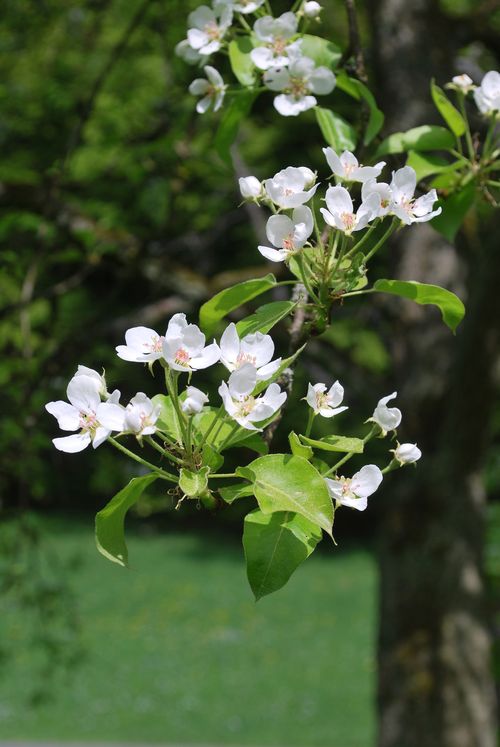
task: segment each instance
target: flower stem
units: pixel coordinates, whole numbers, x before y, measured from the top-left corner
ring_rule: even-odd
[[[167,366],[165,369],[165,378],[166,386],[179,422],[179,426],[181,431],[183,444],[185,445],[187,440],[186,424],[185,423],[184,414],[181,409],[178,396],[177,387],[177,378],[171,376],[171,371]]]
[[[137,462],[157,473],[159,477],[172,483],[177,484],[178,480],[171,474],[135,454],[117,441],[111,437],[107,439],[113,446],[126,455]]]
[[[209,474],[208,477],[210,479],[218,478],[227,479],[238,477],[240,476],[235,473],[215,473],[213,474]]]
[[[475,160],[475,155],[473,143],[468,119],[465,104],[465,99],[464,95],[462,91],[457,91],[457,99],[459,107],[460,112],[464,120],[466,128],[465,132],[465,136],[469,157],[472,162],[476,161]]]
[[[388,239],[397,228],[398,226],[398,219],[394,218],[391,224],[387,230],[380,239],[370,250],[365,256],[364,259],[365,264],[378,250]]]
[[[182,460],[176,457],[172,454],[160,446],[151,436],[147,436],[145,439],[147,443],[148,443],[159,452],[162,456],[166,457],[176,464],[181,465],[183,464]]]
[[[309,437],[312,427],[315,416],[315,414],[314,410],[310,409],[305,434],[306,437]]]

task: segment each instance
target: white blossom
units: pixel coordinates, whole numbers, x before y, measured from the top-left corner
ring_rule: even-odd
[[[392,200],[390,212],[396,216],[404,223],[408,225],[415,223],[428,221],[440,214],[442,210],[440,206],[437,210],[432,210],[434,204],[437,199],[437,194],[435,189],[433,189],[421,197],[414,199],[414,194],[416,186],[416,173],[411,166],[406,166],[393,172],[390,188],[392,193]]]
[[[374,179],[369,179],[362,183],[361,196],[363,202],[366,202],[373,193],[377,194],[379,198],[379,207],[375,217],[383,217],[388,214],[391,208],[392,200],[392,192],[389,184],[382,182],[378,182]]]
[[[126,361],[148,363],[160,359],[163,355],[162,350],[162,346],[164,338],[150,328],[141,326],[131,328],[125,332],[125,337],[126,345],[120,345],[116,347],[117,356]]]
[[[100,397],[105,399],[109,397],[109,394],[107,390],[107,386],[104,374],[100,374],[95,370],[80,364],[77,369],[75,376],[79,376],[83,375],[92,378],[96,383],[97,389]]]
[[[188,19],[188,27],[187,38],[191,47],[201,55],[211,55],[219,50],[224,36],[231,24],[232,20],[232,9],[228,6],[222,5],[213,10],[207,6],[201,6],[189,14]]]
[[[377,179],[386,163],[382,161],[372,167],[360,165],[355,155],[348,151],[344,151],[339,157],[332,147],[323,148],[327,162],[331,169],[333,174],[343,181],[352,182],[365,182],[369,179]]]
[[[132,433],[138,437],[153,434],[156,430],[156,423],[161,411],[161,404],[154,404],[144,393],[139,392],[131,399],[129,404],[125,407],[108,401],[101,404],[98,410],[98,416],[103,425],[111,431],[127,433]]]
[[[421,450],[415,445],[417,444],[405,443],[403,444],[399,444],[395,450],[391,450],[394,455],[394,458],[398,461],[403,465],[413,463],[417,461],[421,458],[422,454]]]
[[[382,471],[375,465],[366,465],[350,478],[340,477],[337,479],[324,478],[331,497],[336,501],[337,505],[343,505],[351,507],[361,511],[365,510],[367,506],[367,498],[377,490],[383,479]]]
[[[317,100],[313,94],[326,95],[333,91],[336,81],[335,75],[327,68],[322,66],[316,67],[314,61],[306,57],[298,57],[290,60],[289,67],[272,67],[265,72],[263,78],[264,83],[270,90],[283,92],[274,99],[274,105],[277,111],[284,116],[295,116],[317,105]]]
[[[308,167],[302,166],[297,168],[302,172],[305,181],[304,186],[307,189],[311,188],[316,182],[317,174]]]
[[[262,183],[254,176],[249,176],[245,177],[239,177],[239,186],[242,197],[245,199],[257,200],[258,198],[262,196],[263,190]]]
[[[186,390],[187,396],[181,404],[182,411],[189,415],[193,415],[202,411],[204,405],[208,404],[209,399],[207,395],[200,390],[193,386],[188,386]]]
[[[163,342],[163,356],[171,368],[178,371],[189,371],[207,368],[217,362],[220,357],[220,350],[215,341],[205,347],[205,336],[196,325],[187,323],[185,314],[179,313],[171,317]]]
[[[500,111],[500,72],[493,70],[486,73],[483,78],[480,85],[474,91],[473,95],[477,106],[481,113],[488,115]]]
[[[248,14],[253,13],[264,4],[264,0],[241,0],[237,1],[227,0],[214,0],[213,4],[215,9],[223,6],[228,7],[233,11],[244,14]]]
[[[70,436],[52,439],[54,444],[58,450],[70,453],[75,453],[81,451],[91,443],[95,449],[109,437],[111,431],[105,427],[98,416],[98,412],[101,405],[100,386],[95,377],[77,373],[70,381],[67,388],[68,403],[60,400],[47,403],[45,409],[57,419],[60,429],[66,431],[80,431]],[[117,403],[121,394],[117,390],[109,396],[109,402]]]
[[[318,383],[314,385],[308,383],[308,390],[306,400],[309,405],[313,410],[316,415],[320,415],[327,418],[331,418],[349,408],[345,406],[339,406],[343,399],[344,395],[344,389],[337,380],[328,391],[326,385],[322,383]]]
[[[273,178],[265,180],[264,184],[267,194],[272,201],[282,209],[293,208],[300,206],[309,201],[316,192],[318,185],[308,188],[310,178],[307,167],[288,167],[275,174]]]
[[[227,413],[246,430],[263,430],[253,425],[271,417],[283,405],[287,396],[286,392],[282,392],[279,386],[275,383],[271,383],[263,395],[255,397],[252,394],[257,381],[257,370],[250,364],[246,364],[233,372],[229,378],[228,383],[222,382],[218,390]]]
[[[156,431],[156,423],[161,411],[161,404],[155,404],[143,393],[139,391],[131,400],[125,410],[125,431],[130,431],[138,436],[149,435]]]
[[[302,248],[313,231],[314,224],[311,210],[306,206],[301,206],[294,209],[291,218],[284,215],[274,215],[269,218],[266,225],[266,236],[275,248],[264,246],[258,246],[259,252],[268,259],[275,262],[283,261],[288,259]]]
[[[262,71],[274,67],[288,66],[289,62],[289,55],[295,56],[300,53],[300,40],[290,42],[291,38],[297,33],[298,20],[294,12],[286,12],[277,18],[268,15],[258,19],[255,23],[253,31],[259,43],[251,52],[250,56],[255,66]]]
[[[460,90],[466,94],[475,87],[472,79],[469,75],[465,74],[461,74],[453,77],[450,83],[447,84],[447,87],[451,87]]]
[[[393,392],[393,393],[379,400],[372,416],[369,421],[374,422],[380,427],[384,435],[389,431],[394,430],[398,427],[401,422],[402,416],[401,411],[397,408],[393,407],[391,408],[386,406],[388,402],[397,397],[397,392]]]
[[[256,381],[268,380],[278,369],[281,363],[281,357],[271,361],[275,348],[274,343],[270,335],[258,332],[247,335],[240,339],[235,324],[231,322],[224,332],[220,340],[221,362],[230,372],[235,371],[247,364],[251,364],[256,370]]]
[[[205,65],[204,70],[207,78],[197,78],[189,85],[189,93],[196,96],[203,96],[197,103],[196,110],[199,113],[205,113],[212,105],[215,112],[221,108],[224,98],[227,86],[225,85],[221,75],[213,66]]]
[[[365,228],[369,221],[377,217],[380,206],[380,199],[377,193],[371,193],[368,197],[360,206],[356,214],[354,212],[352,199],[347,189],[341,186],[335,186],[328,189],[325,196],[325,199],[328,209],[319,208],[327,224],[340,230],[348,235],[355,231]]]
[[[175,48],[175,54],[189,64],[204,64],[208,59],[210,55],[203,55],[201,54],[191,46],[188,39],[184,39],[177,44]]]
[[[302,9],[304,14],[307,18],[317,18],[322,10],[322,6],[314,0],[307,0],[304,4]]]

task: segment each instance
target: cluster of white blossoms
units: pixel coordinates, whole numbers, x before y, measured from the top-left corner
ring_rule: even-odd
[[[270,384],[265,392],[259,395],[255,394],[256,385],[271,378],[279,370],[281,358],[273,359],[275,345],[270,335],[255,332],[240,338],[235,325],[230,323],[222,335],[219,345],[215,341],[207,345],[205,336],[195,324],[189,324],[184,313],[172,316],[164,336],[144,326],[130,328],[125,335],[125,345],[116,346],[117,355],[123,360],[151,365],[158,360],[171,370],[190,374],[220,362],[231,372],[228,382],[222,382],[218,390],[228,415],[244,428],[250,430],[263,430],[254,424],[261,423],[274,415],[284,403],[287,396],[276,383]],[[161,407],[141,392],[137,393],[126,407],[120,404],[120,392],[107,393],[105,378],[92,369],[80,366],[66,389],[69,403],[63,401],[51,402],[46,405],[46,410],[57,418],[61,430],[79,432],[70,437],[52,439],[54,444],[61,451],[74,452],[81,451],[91,443],[95,449],[114,432],[132,434],[140,438],[155,433]],[[208,402],[208,396],[194,386],[187,386],[185,395],[181,395],[181,410],[189,416],[199,413]]]
[[[466,74],[457,75],[452,78],[451,82],[447,84],[447,87],[460,91],[465,95],[472,91],[475,102],[480,112],[486,116],[496,116],[500,110],[500,72],[493,70],[486,73],[483,78],[480,85],[476,86],[471,78]]]
[[[73,435],[53,439],[54,444],[58,450],[70,453],[80,452],[91,444],[96,449],[115,431],[134,434],[139,437],[153,433],[156,429],[155,424],[159,416],[160,410],[144,393],[137,393],[125,408],[119,404],[120,394],[118,390],[108,393],[104,376],[92,369],[80,365],[67,386],[67,397],[70,402],[58,401],[49,402],[45,409],[56,418],[62,431],[79,431]]]
[[[368,497],[377,490],[383,479],[383,473],[378,466],[370,464],[365,466],[350,478],[339,476],[335,479],[324,477],[329,492],[336,505],[345,505],[361,511],[366,509]],[[337,380],[327,392],[326,384],[320,383],[313,385],[309,383],[306,400],[315,415],[331,418],[347,409],[345,406],[339,406],[343,400],[345,390]],[[395,392],[379,400],[372,416],[367,422],[373,422],[379,429],[378,433],[379,437],[385,437],[389,431],[395,432],[401,422],[402,416],[401,411],[395,407],[388,407],[387,403],[397,396]],[[392,462],[401,466],[417,462],[423,455],[415,443],[398,444],[396,449],[390,450],[393,455]]]
[[[227,88],[220,73],[213,67],[207,64],[211,55],[220,51],[226,43],[235,14],[259,14],[250,31],[247,20],[243,20],[244,28],[252,33],[248,36],[253,46],[249,56],[265,87],[278,94],[274,100],[275,109],[284,116],[294,116],[317,105],[316,95],[326,95],[332,92],[336,83],[335,74],[325,66],[317,66],[313,60],[302,53],[302,39],[299,33],[300,19],[317,19],[322,9],[318,2],[304,2],[297,12],[288,11],[276,18],[262,11],[263,1],[230,2],[225,0],[213,0],[212,7],[202,5],[189,15],[187,37],[176,45],[176,53],[189,63],[203,65],[206,77],[194,79],[189,88],[190,94],[202,97],[196,107],[199,113],[205,113],[211,106],[216,112],[222,105]]]
[[[435,188],[420,197],[415,197],[417,178],[413,168],[406,166],[393,172],[390,183],[376,181],[386,163],[381,161],[372,167],[360,165],[355,155],[347,151],[339,155],[330,147],[322,149],[337,185],[328,187],[324,198],[327,208],[319,208],[326,224],[348,236],[367,227],[369,223],[389,215],[397,218],[406,225],[430,220],[441,213],[441,208],[432,209],[438,197]],[[269,206],[274,214],[267,221],[266,234],[271,246],[259,246],[258,250],[266,258],[275,262],[285,261],[298,252],[305,246],[314,229],[314,218],[312,210],[306,205],[317,192],[316,175],[308,167],[287,167],[262,183],[254,176],[239,178],[240,191],[244,199]],[[355,210],[352,196],[344,184],[349,184],[361,182],[361,201],[359,207]],[[291,211],[289,215],[282,214],[285,209]]]

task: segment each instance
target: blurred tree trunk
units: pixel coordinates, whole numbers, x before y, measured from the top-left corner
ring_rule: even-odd
[[[395,491],[384,507],[380,534],[381,554],[381,585],[378,677],[379,747],[493,747],[496,743],[495,693],[490,658],[490,633],[486,609],[482,562],[485,502],[480,473],[488,441],[495,358],[499,350],[500,288],[500,253],[495,238],[500,228],[498,218],[495,226],[472,227],[456,252],[427,225],[414,226],[394,248],[397,259],[396,277],[439,283],[458,292],[466,300],[467,316],[456,338],[451,337],[436,313],[434,323],[429,311],[398,303],[393,350],[396,361],[396,378],[404,417],[402,433],[418,440],[425,457],[416,473],[408,469],[396,475]],[[375,32],[375,54],[382,108],[389,113],[387,125],[390,131],[401,130],[436,119],[429,105],[429,82],[432,76],[443,82],[451,78],[454,38],[445,19],[440,18],[433,0],[372,0],[370,11]]]

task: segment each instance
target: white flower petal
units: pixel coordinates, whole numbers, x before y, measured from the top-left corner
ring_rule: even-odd
[[[80,411],[72,405],[60,400],[47,403],[44,408],[57,419],[59,427],[63,430],[68,431],[74,431],[80,428]]]
[[[51,441],[58,450],[68,453],[76,453],[85,449],[91,442],[91,435],[87,432],[72,435],[66,437],[56,438]]]

